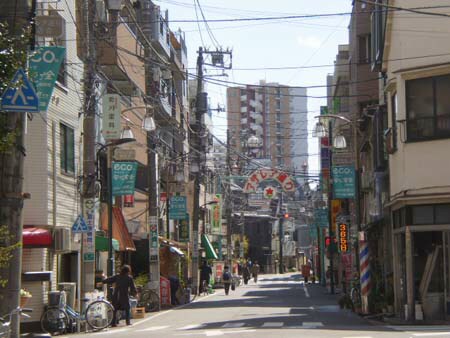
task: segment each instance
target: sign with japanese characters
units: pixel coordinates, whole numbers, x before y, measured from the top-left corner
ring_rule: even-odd
[[[169,211],[169,219],[176,220],[184,219],[186,217],[187,209],[187,203],[186,196],[172,196],[171,198],[170,196]]]
[[[40,47],[35,50],[34,54],[32,54],[29,60],[29,68],[30,78],[33,82],[39,99],[39,110],[46,113],[50,101],[60,68],[65,56],[66,47],[56,46],[48,46],[46,47]]]
[[[267,169],[265,168],[254,171],[250,176],[244,186],[243,193],[251,193],[255,192],[258,186],[262,181],[269,180],[273,180],[277,181],[285,192],[294,192],[296,188],[295,180],[287,173],[283,171],[276,169]]]
[[[116,94],[106,94],[103,96],[102,107],[103,112],[102,125],[102,134],[105,140],[110,140],[119,139],[121,130],[120,115],[120,95]]]
[[[112,192],[113,196],[128,195],[134,194],[137,169],[137,162],[113,162],[112,167]]]
[[[179,231],[179,236],[178,240],[181,242],[189,242],[190,238],[190,229],[189,218],[189,214],[186,214],[185,219],[180,220],[179,223],[178,227]]]
[[[349,248],[349,229],[348,224],[344,223],[339,223],[338,226],[338,247],[340,252],[344,253],[348,252]]]
[[[328,208],[324,208],[326,209],[315,209],[314,212],[314,224],[322,228],[327,228],[329,224],[328,219]]]
[[[333,196],[335,199],[339,199],[354,198],[355,190],[355,171],[353,166],[333,166],[332,172],[333,188]]]
[[[213,204],[211,209],[212,213],[211,221],[212,229],[212,233],[215,234],[219,234],[221,233],[222,223],[222,195],[220,194],[216,194],[214,198],[214,200],[218,203],[214,205]]]

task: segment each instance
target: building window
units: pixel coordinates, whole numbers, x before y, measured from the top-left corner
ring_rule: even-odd
[[[61,147],[60,156],[60,160],[61,172],[66,173],[73,174],[75,166],[75,157],[74,134],[74,129],[67,126],[63,124],[60,124],[60,149]]]
[[[371,53],[371,38],[370,34],[366,35],[358,36],[358,41],[359,53],[358,58],[359,56],[359,62],[362,63],[370,63]]]
[[[433,205],[416,205],[407,207],[407,215],[406,224],[404,223],[403,225],[423,225],[446,224],[450,224],[450,204],[435,204]]]
[[[447,94],[450,92],[450,74],[442,76],[424,78],[406,81],[406,98],[407,120],[407,137],[408,141],[418,141],[431,139],[450,138],[450,95]]]

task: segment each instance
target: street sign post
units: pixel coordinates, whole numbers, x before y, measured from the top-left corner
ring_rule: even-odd
[[[45,112],[47,111],[50,100],[59,71],[65,55],[65,47],[55,46],[38,47],[34,54],[30,57],[29,61],[30,77],[34,83],[39,100],[39,110]]]
[[[89,232],[89,227],[82,216],[80,214],[75,221],[72,227],[72,232],[75,233],[85,233]]]
[[[14,112],[26,112],[35,113],[39,112],[39,99],[37,95],[33,86],[27,77],[23,69],[20,68],[15,74],[10,84],[3,94],[1,98],[1,108],[3,111]]]
[[[106,94],[103,96],[102,107],[103,112],[102,125],[102,134],[105,140],[110,140],[119,139],[121,130],[120,115],[120,95],[116,94]]]

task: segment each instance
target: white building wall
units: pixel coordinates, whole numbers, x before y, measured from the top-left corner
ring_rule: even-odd
[[[308,124],[307,101],[306,94],[307,96],[307,88],[290,88],[289,92],[291,96],[290,103],[290,108],[291,124],[290,128],[291,132],[291,149],[293,165],[296,171],[301,170],[303,165],[308,163]]]

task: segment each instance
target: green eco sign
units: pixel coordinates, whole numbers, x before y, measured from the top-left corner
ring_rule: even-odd
[[[173,196],[170,198],[169,211],[169,219],[177,220],[181,220],[185,219],[187,211],[187,206],[186,197],[184,196]]]
[[[354,198],[355,194],[355,171],[353,166],[334,166],[332,169],[333,194],[335,199],[339,199]]]
[[[112,167],[112,192],[113,196],[128,195],[134,194],[137,169],[137,162],[113,162]]]
[[[61,65],[64,59],[65,53],[65,47],[53,46],[46,47],[38,47],[33,55],[29,59],[29,69],[30,77],[35,87],[39,100],[39,110],[45,112],[47,111],[50,100],[59,71]]]

